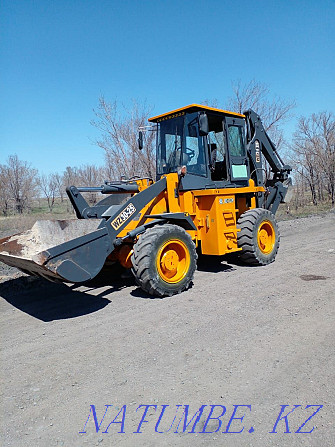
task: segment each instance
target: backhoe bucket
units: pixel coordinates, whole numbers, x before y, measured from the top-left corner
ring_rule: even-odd
[[[111,249],[111,241],[106,227],[98,228],[101,221],[97,219],[93,220],[84,219],[78,220],[37,221],[31,229],[23,233],[17,234],[0,240],[0,260],[6,264],[17,268],[26,273],[43,277],[51,281],[61,281],[77,283],[84,282],[93,278],[100,272]]]

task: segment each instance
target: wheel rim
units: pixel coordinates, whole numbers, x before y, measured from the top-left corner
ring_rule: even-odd
[[[158,273],[162,279],[166,282],[170,284],[174,284],[179,282],[186,276],[190,266],[190,255],[186,245],[182,241],[174,239],[168,241],[163,244],[158,253],[156,264]]]
[[[266,220],[267,221],[263,221],[259,227],[258,232],[258,245],[262,253],[267,254],[271,253],[274,247],[275,243],[275,230],[273,225],[270,221]]]

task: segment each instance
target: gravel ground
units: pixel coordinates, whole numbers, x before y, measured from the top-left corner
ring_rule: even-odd
[[[335,438],[334,421],[334,319],[335,213],[320,217],[313,217],[280,223],[281,246],[275,263],[265,267],[246,267],[208,259],[200,263],[192,288],[180,295],[164,299],[148,299],[131,279],[115,278],[111,281],[103,277],[86,286],[55,284],[25,276],[0,263],[1,387],[2,414],[1,445],[17,447],[82,446],[270,446],[293,447],[298,446],[333,447]],[[300,404],[288,417],[277,421],[279,414],[283,416]],[[304,421],[319,409],[317,413],[303,426]],[[186,411],[188,426],[183,429]]]

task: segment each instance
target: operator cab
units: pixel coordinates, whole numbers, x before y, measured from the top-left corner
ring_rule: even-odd
[[[180,171],[181,167],[185,166],[187,172],[181,180],[181,186],[183,190],[221,187],[229,185],[234,186],[247,186],[250,176],[245,139],[245,119],[244,115],[200,105],[194,104],[171,112],[148,119],[157,124],[157,179],[166,174]]]

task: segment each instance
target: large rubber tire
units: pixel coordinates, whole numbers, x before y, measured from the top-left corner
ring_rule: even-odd
[[[134,245],[134,251],[131,258],[132,264],[132,272],[138,285],[146,292],[151,295],[159,297],[170,296],[180,293],[188,288],[193,278],[194,272],[196,268],[197,255],[195,246],[189,234],[182,228],[178,226],[170,224],[165,224],[153,227],[145,231]]]
[[[243,249],[240,252],[240,260],[247,264],[254,265],[266,265],[272,263],[275,259],[279,247],[280,239],[280,235],[278,225],[273,214],[268,210],[261,208],[254,208],[256,209],[249,210],[242,214],[238,220],[237,227],[240,231],[237,235],[238,246]]]

